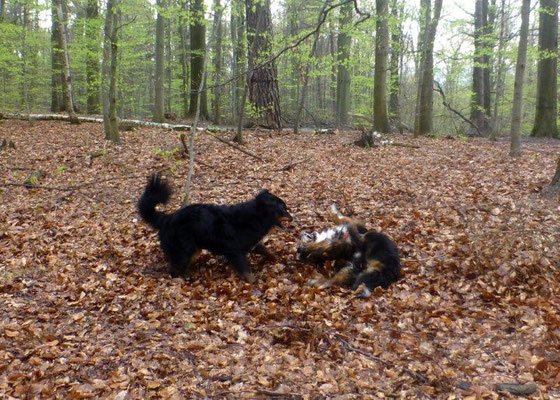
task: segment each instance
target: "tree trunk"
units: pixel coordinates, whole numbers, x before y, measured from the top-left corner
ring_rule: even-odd
[[[339,30],[337,40],[337,50],[338,48],[337,63],[336,108],[336,125],[340,128],[344,127],[348,125],[348,114],[350,107],[350,88],[351,78],[348,64],[350,59],[351,45],[351,35],[349,31],[351,27],[353,6],[352,3],[346,3],[341,7],[339,19]]]
[[[181,41],[181,54],[182,76],[182,106],[183,110],[182,115],[185,119],[188,116],[189,108],[188,100],[189,96],[188,88],[189,72],[188,51],[189,43],[188,30],[185,25],[186,25],[187,21],[184,17],[180,16],[180,26],[179,30]],[[184,7],[183,12],[188,13],[188,1],[184,1]]]
[[[116,60],[116,53],[113,57],[113,51],[116,50],[116,43],[114,46],[112,41],[116,40],[117,20],[116,8],[118,0],[108,0],[105,20],[104,31],[103,56],[102,69],[102,94],[103,116],[105,135],[105,139],[118,143],[120,139],[116,118],[115,105],[116,100],[115,87],[115,77],[113,72],[114,60]]]
[[[74,124],[79,124],[79,120],[77,118],[74,110],[71,78],[70,71],[69,56],[66,38],[66,34],[65,25],[63,17],[63,7],[62,2],[65,0],[59,0],[57,4],[57,12],[60,46],[62,50],[63,60],[64,82],[65,89],[64,93],[66,100],[66,110],[69,114],[70,122]]]
[[[505,0],[501,0],[500,13],[500,26],[498,42],[498,48],[497,52],[498,56],[495,67],[496,72],[495,87],[494,106],[492,109],[492,116],[490,126],[491,131],[490,136],[490,140],[496,140],[496,136],[500,128],[498,125],[498,112],[500,101],[504,91],[504,85],[503,76],[505,67],[504,64],[504,52],[506,29],[505,24],[506,20],[505,15]]]
[[[399,106],[400,88],[399,61],[402,50],[402,37],[402,23],[400,20],[401,17],[399,11],[403,6],[396,0],[391,0],[391,15],[392,21],[391,40],[390,61],[389,68],[390,72],[389,97],[389,118],[396,121],[397,125],[400,125],[400,111]]]
[[[374,123],[373,127],[375,131],[382,132],[389,132],[389,123],[387,109],[387,64],[389,37],[388,14],[388,0],[376,0],[376,11],[377,17],[375,47],[374,98],[374,108],[373,112],[374,118]]]
[[[556,171],[550,184],[550,186],[556,189],[560,189],[560,159],[559,157],[557,164]]]
[[[100,110],[100,75],[99,52],[98,18],[99,13],[97,0],[88,0],[86,11],[86,38],[87,42],[86,63],[87,97],[87,114],[99,114]]]
[[[166,46],[165,48],[166,68],[165,72],[167,84],[165,99],[165,113],[172,114],[172,74],[173,56],[171,44],[172,40],[172,29],[171,31],[172,23],[171,18],[167,18],[166,23]]]
[[[165,56],[164,52],[165,44],[165,26],[166,20],[163,15],[167,3],[163,0],[156,0],[157,9],[157,13],[155,39],[155,87],[154,110],[154,121],[159,123],[163,122],[164,114],[164,70]]]
[[[27,49],[26,36],[28,21],[28,12],[27,7],[24,6],[22,12],[23,13],[22,20],[22,69],[23,91],[23,98],[26,111],[27,115],[30,116],[30,110],[28,89],[27,66]]]
[[[433,51],[435,36],[437,31],[437,27],[441,13],[442,4],[442,0],[435,0],[433,14],[431,16],[430,1],[427,1],[426,19],[426,24],[424,30],[424,38],[422,42],[421,75],[419,90],[419,100],[417,104],[418,111],[417,126],[415,126],[415,136],[426,134],[432,132],[433,102]]]
[[[63,110],[62,89],[62,62],[61,60],[62,50],[60,46],[58,21],[56,7],[56,1],[53,1],[51,9],[51,19],[52,23],[51,28],[51,103],[51,112],[59,112]]]
[[[514,86],[514,93],[512,114],[511,137],[510,156],[519,156],[521,152],[520,139],[520,130],[521,120],[524,74],[526,63],[527,48],[530,7],[530,0],[523,0],[521,14],[522,19],[521,24],[517,59]]]
[[[540,137],[558,137],[557,122],[557,83],[558,25],[558,0],[541,0],[539,12],[539,54],[537,78],[537,92],[535,121],[531,136]]]
[[[484,50],[483,61],[484,65],[483,70],[483,81],[484,93],[483,97],[484,117],[484,130],[487,134],[490,130],[491,106],[491,73],[492,71],[491,56],[490,56],[493,51],[492,46],[493,39],[492,38],[493,33],[494,11],[491,14],[488,4],[488,0],[483,0],[483,42]]]
[[[245,58],[246,58],[244,15],[244,9],[242,0],[232,0],[231,23],[231,28],[232,50],[233,55],[232,60],[232,73],[235,78],[237,76],[245,70],[246,64]],[[236,78],[233,82],[232,105],[234,119],[238,118],[240,110],[240,99],[244,91],[246,79],[245,75]]]
[[[4,22],[5,16],[5,0],[0,0],[0,23]]]
[[[204,4],[203,0],[191,0],[191,13],[193,20],[190,26],[191,62],[191,67],[190,104],[188,116],[195,117],[198,106],[198,93],[203,82],[202,83],[203,72],[204,56],[206,52],[206,41],[205,36],[206,34],[204,20]],[[200,117],[204,119],[209,119],[206,90],[201,93],[200,100]]]
[[[486,113],[485,104],[485,92],[490,89],[485,87],[485,69],[487,68],[485,56],[485,38],[484,34],[485,28],[485,22],[487,18],[486,12],[488,7],[487,0],[476,0],[475,4],[474,27],[474,40],[473,75],[472,88],[473,96],[471,106],[471,119],[477,126],[480,132],[486,133],[486,129],[485,117]]]
[[[214,25],[213,29],[214,33],[214,57],[213,61],[214,67],[214,79],[213,98],[214,96],[213,105],[213,111],[214,123],[218,125],[221,123],[221,95],[222,89],[221,85],[222,65],[222,7],[219,0],[214,0],[214,4],[213,8],[214,14]]]
[[[272,24],[270,6],[270,0],[246,0],[246,10],[247,32],[249,47],[249,71],[248,78],[249,100],[258,115],[257,123],[261,124],[268,128],[280,130],[282,127],[276,66],[274,61],[269,61],[272,49]]]
[[[309,78],[309,72],[311,65],[311,61],[310,61],[304,66],[303,77],[303,82],[302,86],[301,95],[298,99],[294,123],[294,133],[297,134],[299,133],[299,128],[301,115],[302,111],[305,106],[305,102],[307,93]],[[317,22],[317,29],[313,36],[313,40],[312,47],[309,54],[309,60],[313,60],[314,59],[320,34],[320,26],[321,22],[327,3],[323,3],[318,15]]]

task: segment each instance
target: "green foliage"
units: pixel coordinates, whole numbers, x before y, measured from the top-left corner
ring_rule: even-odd
[[[315,56],[309,57],[313,36],[286,52],[276,60],[280,93],[281,109],[287,123],[293,121],[301,94],[304,71],[309,70],[308,93],[301,124],[305,125],[331,123],[335,119],[337,70],[342,65],[337,60],[337,36],[345,31],[352,36],[350,59],[344,64],[351,73],[350,111],[372,116],[375,33],[375,17],[355,25],[361,17],[354,14],[352,23],[339,29],[340,7],[330,12],[321,28]],[[154,45],[156,12],[160,12],[170,21],[168,29],[171,53],[165,63],[165,69],[170,68],[171,76],[164,79],[164,97],[170,99],[167,111],[182,115],[183,105],[182,47],[181,30],[202,19],[207,28],[206,39],[211,42],[213,10],[208,10],[205,16],[193,14],[183,1],[169,1],[167,6],[159,8],[147,0],[123,0],[118,4],[121,14],[118,55],[117,110],[120,118],[144,118],[152,115],[154,98]],[[470,117],[473,60],[475,55],[489,55],[492,72],[492,108],[498,92],[497,130],[504,132],[509,130],[514,69],[517,50],[516,23],[518,4],[506,2],[505,44],[498,50],[501,9],[498,1],[492,10],[496,17],[493,31],[482,35],[482,54],[473,54],[473,32],[472,4],[463,12],[451,2],[444,2],[443,16],[438,28],[434,57],[434,78],[442,84],[449,105]],[[51,67],[50,4],[40,4],[35,0],[6,0],[6,17],[0,26],[0,111],[23,111],[23,65],[22,54],[26,54],[26,65],[31,111],[48,111],[51,99]],[[75,103],[81,111],[85,111],[88,91],[87,74],[87,60],[101,61],[104,14],[93,20],[85,19],[85,2],[69,2],[68,34],[71,69]],[[391,14],[389,20],[390,33],[397,33],[402,25],[403,41],[390,43],[405,54],[400,59],[400,115],[407,126],[414,126],[417,73],[415,67],[418,60],[418,21],[421,14],[417,3],[392,0],[389,5],[398,9],[397,16]],[[319,12],[324,4],[323,0],[273,2],[274,35],[270,54],[262,55],[261,61],[280,52],[315,29]],[[537,48],[538,15],[535,11],[528,49],[522,125],[522,132],[527,134],[533,125],[536,90],[536,66],[539,59],[558,56],[552,52],[539,52]],[[235,81],[232,77],[232,51],[234,47],[230,33],[230,13],[243,14],[244,2],[238,2],[242,7],[232,11],[231,3],[222,3],[226,8],[223,17],[223,82],[230,80],[221,89],[222,113],[225,123],[233,124],[233,97]],[[470,127],[443,106],[439,94],[434,94],[434,130],[443,133],[467,133]],[[25,50],[22,45],[21,5],[28,8],[29,21],[25,34]],[[374,1],[358,2],[360,10],[375,16]],[[499,59],[503,65],[501,87],[495,87]],[[215,75],[209,62],[206,84],[210,87],[214,84]],[[247,108],[246,115],[250,117],[260,111]],[[191,53],[186,49],[186,64],[189,69]],[[208,90],[208,100],[213,102],[213,90]]]

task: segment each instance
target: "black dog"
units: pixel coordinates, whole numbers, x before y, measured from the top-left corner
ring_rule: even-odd
[[[171,192],[169,186],[156,174],[151,177],[138,203],[138,210],[143,220],[159,231],[159,237],[162,250],[167,256],[170,262],[170,273],[174,277],[184,274],[199,251],[203,249],[225,256],[234,266],[238,274],[250,284],[256,280],[246,259],[247,254],[252,251],[274,257],[260,241],[274,226],[282,226],[283,222],[292,220],[284,201],[266,190],[262,191],[252,200],[230,206],[206,204],[195,204],[184,207],[171,214],[166,214],[155,209],[157,204],[165,204],[169,199]]]

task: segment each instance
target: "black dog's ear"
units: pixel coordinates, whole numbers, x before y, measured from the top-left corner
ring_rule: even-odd
[[[260,201],[267,199],[270,195],[270,192],[266,189],[263,189],[257,194],[256,198],[259,202]]]

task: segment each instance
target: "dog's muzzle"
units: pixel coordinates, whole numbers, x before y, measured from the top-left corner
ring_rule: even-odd
[[[277,220],[277,225],[282,226],[283,223],[287,223],[293,221],[293,217],[288,213],[285,213],[287,214],[278,217]]]

